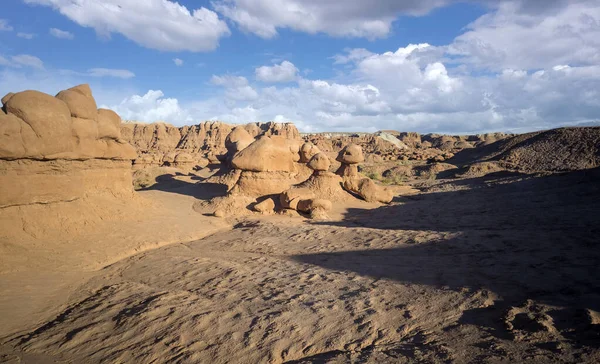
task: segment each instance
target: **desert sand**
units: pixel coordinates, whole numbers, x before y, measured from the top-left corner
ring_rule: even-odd
[[[163,124],[123,124],[110,135],[81,135],[60,151],[50,142],[35,150],[43,134],[22,136],[23,142],[2,154],[1,177],[23,183],[30,188],[4,187],[0,210],[0,362],[15,363],[510,363],[595,363],[600,361],[600,128],[563,129],[517,136],[498,134],[465,137],[425,136],[410,133],[329,137],[298,134],[293,125],[267,124],[224,128],[213,123],[183,130]],[[67,116],[78,107],[61,110],[61,125],[79,125]],[[31,115],[4,111],[13,124]],[[100,124],[94,102],[84,116]],[[24,130],[0,124],[6,135]],[[63,105],[36,94],[47,104]],[[122,149],[108,154],[111,144]]]

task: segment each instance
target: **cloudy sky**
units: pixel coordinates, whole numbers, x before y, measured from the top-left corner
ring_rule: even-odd
[[[0,17],[0,94],[34,88],[52,94],[79,83],[91,83],[98,104],[116,110],[123,118],[148,122],[163,120],[176,125],[193,124],[205,120],[220,120],[233,123],[274,120],[295,122],[301,131],[374,131],[384,129],[426,132],[469,133],[487,131],[524,131],[568,125],[593,125],[600,121],[600,0],[370,0],[213,0],[4,0]]]

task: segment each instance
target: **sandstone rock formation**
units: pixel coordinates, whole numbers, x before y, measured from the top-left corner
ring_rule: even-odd
[[[322,219],[327,218],[327,211],[331,211],[332,205],[330,200],[316,198],[315,193],[309,188],[304,188],[300,187],[298,188],[294,188],[284,191],[280,196],[280,203],[284,208],[298,211],[309,214],[312,219]]]
[[[315,145],[310,142],[305,142],[301,147],[299,153],[300,151],[300,162],[304,163],[308,163],[311,158],[316,154],[320,153],[320,151]]]
[[[135,122],[126,122],[122,124],[121,131],[124,139],[132,144],[136,149],[140,157],[145,154],[154,154],[163,155],[174,152],[185,152],[194,156],[198,156],[198,160],[207,159],[212,164],[217,164],[231,159],[235,153],[232,149],[242,149],[253,141],[256,137],[264,135],[269,136],[279,136],[288,139],[300,139],[298,131],[292,123],[252,123],[236,126],[216,121],[207,121],[197,125],[178,127],[160,122],[148,124]],[[229,141],[227,139],[228,135],[232,135]],[[157,159],[161,161],[165,158],[161,157]],[[230,134],[235,129],[236,133]],[[163,162],[169,163],[168,159]],[[141,165],[144,163],[135,163]],[[240,138],[244,139],[243,143]]]
[[[318,153],[312,157],[307,166],[313,171],[310,177],[301,183],[294,186],[294,188],[310,191],[316,198],[330,200],[336,202],[348,201],[354,199],[354,197],[342,188],[343,180],[341,177],[329,171],[328,170],[330,162],[329,158],[323,153]]]
[[[315,171],[327,171],[329,168],[331,163],[328,157],[323,153],[317,153],[310,159],[307,165],[309,168]]]
[[[131,162],[137,155],[134,148],[120,137],[120,116],[109,110],[97,109],[89,85],[82,85],[59,92],[55,97],[36,91],[25,91],[7,95],[3,99],[3,109],[0,113],[0,207],[76,200],[94,192],[116,195],[132,194]]]
[[[237,126],[229,133],[225,140],[225,146],[227,150],[227,160],[230,161],[232,160],[236,153],[240,152],[254,142],[254,137],[248,132],[244,126]]]
[[[298,173],[294,160],[298,159],[294,141],[281,136],[262,136],[253,142],[244,149],[236,153],[231,162],[232,167],[241,171],[240,176],[235,186],[231,191],[236,194],[241,194],[256,197],[280,193],[296,182]]]
[[[340,168],[335,173],[343,179],[343,187],[348,191],[357,194],[363,198],[368,202],[375,202],[390,203],[394,196],[393,191],[378,185],[369,178],[363,178],[358,172],[357,164],[364,161],[364,156],[361,147],[355,144],[350,144],[343,148],[339,153],[337,159],[341,164]]]
[[[274,199],[268,198],[258,203],[253,206],[254,210],[262,214],[267,215],[274,213],[275,205],[275,204],[273,200]]]

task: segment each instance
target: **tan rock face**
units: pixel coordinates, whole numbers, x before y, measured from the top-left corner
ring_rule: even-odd
[[[299,152],[300,154],[300,162],[304,163],[308,163],[313,156],[321,152],[320,151],[313,143],[309,142],[305,142],[301,147]]]
[[[355,164],[342,164],[335,173],[343,178],[357,178],[360,176],[358,170],[358,166]]]
[[[60,92],[56,96],[56,98],[65,102],[70,110],[72,117],[82,118],[87,119],[96,120],[98,116],[98,112],[96,103],[94,99],[90,96],[86,96],[79,92],[71,90],[65,90]]]
[[[3,105],[7,105],[6,104],[8,101],[14,94],[13,92],[10,92],[7,94],[3,97],[2,97],[1,101]]]
[[[228,152],[228,156],[231,158],[238,152],[244,149],[254,142],[254,137],[242,126],[237,126],[230,132],[226,138],[225,142],[225,146]]]
[[[102,138],[119,139],[121,136],[120,126],[121,124],[121,119],[118,114],[111,110],[105,109],[98,109],[98,138]]]
[[[121,139],[119,125],[121,120],[117,114],[108,110],[98,110],[88,85],[83,85],[61,92],[55,97],[36,91],[23,91],[6,98],[5,111],[0,112],[0,159],[11,160],[25,158],[45,160],[52,159],[70,159],[81,160],[98,158],[105,159],[128,160],[135,158],[135,150]]]
[[[101,159],[91,159],[80,161],[61,160],[39,161],[23,159],[25,160],[0,161],[0,207],[25,205],[36,203],[42,203],[67,202],[82,198],[90,194],[106,193],[111,196],[119,196],[123,198],[130,198],[133,192],[130,162]]]
[[[22,139],[25,152],[21,157],[37,156],[41,157],[66,151],[72,148],[72,124],[70,110],[64,102],[49,95],[36,91],[23,91],[12,96],[5,105],[7,113],[15,116],[20,119],[19,124],[26,132],[22,134],[10,135],[3,133],[0,137],[4,143],[4,139]]]
[[[128,122],[121,124],[121,134],[123,139],[134,145],[140,156],[149,153],[157,153],[184,152],[203,155],[202,157],[209,159],[211,164],[217,164],[225,162],[229,163],[236,152],[242,150],[259,136],[275,136],[284,138],[295,141],[299,148],[300,141],[298,132],[293,124],[267,123],[252,123],[236,126],[216,121],[207,121],[197,125],[178,127],[163,123],[154,123],[150,124],[133,122]],[[227,140],[233,129],[237,129],[235,133]],[[299,160],[299,155],[293,155],[294,160]],[[239,129],[245,130],[251,139],[241,131]],[[293,135],[293,139],[288,138]]]
[[[262,136],[247,147],[235,155],[232,161],[232,167],[246,171],[265,172],[283,171],[288,172],[294,172],[295,168],[293,155],[290,149],[290,143],[288,139],[282,137],[272,136],[274,137]]]
[[[0,115],[0,206],[8,206],[71,201],[96,193],[106,193],[111,196],[132,195],[131,161],[138,155],[133,147],[121,139],[119,124],[121,120],[117,114],[109,110],[97,110],[91,91],[86,84],[61,92],[55,97],[36,91],[23,91],[4,98],[5,106]]]
[[[329,159],[326,154],[322,153],[318,153],[312,157],[308,163],[308,167],[316,171],[327,171],[329,168],[331,163]]]
[[[355,144],[350,144],[343,148],[338,155],[337,160],[342,163],[349,164],[355,164],[360,163],[364,161],[364,156],[361,147]]]
[[[348,179],[344,181],[344,188],[357,194],[362,197],[365,201],[370,202],[374,202],[389,203],[393,200],[394,192],[382,186],[377,185],[375,182],[368,178],[363,178],[361,179]]]
[[[300,201],[307,200],[315,198],[315,193],[308,188],[292,188],[281,193],[280,198],[280,202],[283,207],[296,210],[298,209],[298,204]]]
[[[263,214],[271,214],[274,212],[275,206],[273,199],[269,198],[261,202],[254,205],[254,210]]]
[[[285,171],[265,172],[261,172],[242,170],[240,174],[239,178],[231,190],[231,193],[241,195],[253,197],[255,198],[264,196],[278,194],[289,188],[295,181],[294,174]]]

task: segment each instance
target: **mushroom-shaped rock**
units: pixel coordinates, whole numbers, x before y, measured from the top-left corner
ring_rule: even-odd
[[[98,112],[96,103],[90,92],[90,96],[86,96],[80,89],[73,90],[72,88],[67,90],[61,91],[56,95],[56,98],[65,102],[70,110],[71,116],[86,119],[97,120]]]
[[[289,142],[286,138],[275,136],[263,136],[253,142],[247,147],[234,156],[231,163],[234,168],[247,171],[264,172],[269,172],[280,171],[291,172],[295,170],[294,161]]]
[[[322,153],[318,153],[312,157],[308,163],[308,167],[315,171],[327,171],[329,168],[331,163],[329,159],[326,154]]]
[[[236,153],[244,149],[248,146],[254,141],[254,137],[242,126],[237,126],[228,134],[225,140],[225,147],[227,148],[229,156],[232,157]]]
[[[347,164],[355,164],[360,163],[364,161],[364,157],[362,149],[359,145],[353,144],[349,144],[340,151],[336,160],[342,163]]]
[[[305,142],[301,147],[299,152],[300,154],[300,162],[305,163],[309,162],[312,157],[317,154],[321,152],[320,151],[313,143],[309,142]]]

